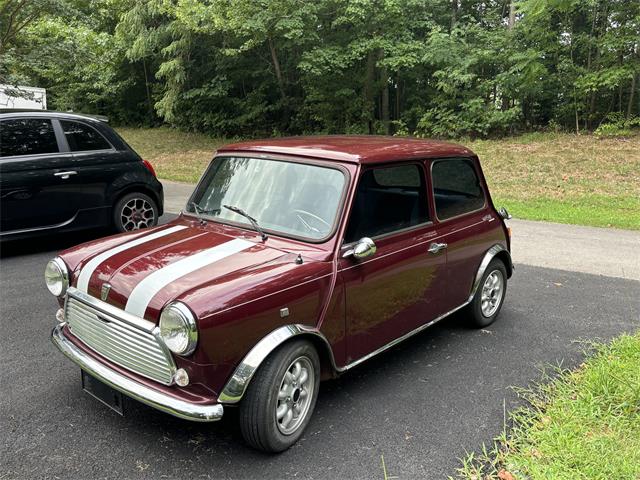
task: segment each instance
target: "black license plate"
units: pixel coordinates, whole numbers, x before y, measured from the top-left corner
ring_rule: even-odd
[[[83,370],[81,370],[82,386],[83,390],[119,414],[124,416],[123,401],[123,396],[121,393],[88,374]]]

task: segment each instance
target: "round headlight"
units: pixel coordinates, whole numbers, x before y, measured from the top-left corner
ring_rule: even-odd
[[[161,313],[159,325],[160,329],[160,336],[168,348],[174,353],[181,355],[188,355],[194,352],[197,342],[197,330],[195,318],[189,309],[183,304],[179,302],[174,302],[165,307]]]
[[[69,285],[69,276],[67,268],[64,262],[58,257],[56,257],[47,263],[45,270],[45,282],[48,289],[54,296],[60,297],[65,294]]]

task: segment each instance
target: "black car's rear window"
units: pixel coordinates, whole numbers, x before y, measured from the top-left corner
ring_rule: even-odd
[[[111,148],[111,145],[106,141],[102,135],[93,128],[88,125],[79,122],[62,120],[60,122],[69,146],[69,149],[74,152],[83,151],[101,150]]]
[[[51,120],[47,119],[25,118],[23,119],[13,119],[0,121],[0,156],[32,155],[39,154],[55,153],[59,151],[54,131]]]

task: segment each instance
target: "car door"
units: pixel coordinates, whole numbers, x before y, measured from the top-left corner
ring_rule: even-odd
[[[72,220],[74,210],[68,201],[68,187],[65,183],[65,173],[72,165],[72,156],[62,138],[58,126],[52,119],[44,117],[11,117],[0,121],[0,230],[4,232],[34,229],[60,224]]]
[[[115,179],[126,177],[126,173],[130,166],[127,162],[133,161],[126,151],[119,151],[89,122],[78,119],[66,119],[60,118],[59,123],[65,140],[72,155],[70,170],[75,173],[66,180],[67,184],[73,191],[69,196],[69,201],[73,204],[76,211],[98,209],[104,213],[106,207],[110,207],[109,192]]]
[[[430,177],[433,194],[435,218],[441,236],[439,242],[446,244],[447,256],[447,287],[442,299],[446,312],[454,309],[468,301],[474,280],[484,254],[495,244],[503,242],[504,236],[500,222],[490,205],[486,191],[486,186],[475,158],[451,158],[431,160]]]
[[[338,262],[339,274],[344,286],[346,299],[347,363],[354,362],[436,318],[442,311],[441,294],[446,278],[446,252],[428,252],[433,240],[438,235],[429,211],[423,163],[409,163],[392,166],[365,168],[361,173],[350,213],[341,257]],[[361,237],[370,237],[376,245],[377,252],[370,257],[357,260],[352,256],[343,256]]]

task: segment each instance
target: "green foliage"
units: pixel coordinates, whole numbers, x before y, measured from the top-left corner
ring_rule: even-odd
[[[633,135],[635,129],[640,129],[640,117],[632,117],[628,118],[619,112],[608,114],[605,119],[605,123],[601,124],[594,132],[595,135],[599,137],[627,137]]]
[[[495,480],[508,478],[529,479],[634,479],[640,476],[640,357],[640,334],[619,336],[610,345],[594,344],[589,358],[575,370],[555,369],[554,375],[546,378],[544,383],[518,392],[529,405],[511,413],[512,426],[497,438],[493,449],[484,448],[480,455],[468,455],[459,471],[459,478]]]
[[[0,81],[47,87],[52,107],[102,113],[123,124],[169,124],[183,129],[204,131],[216,135],[249,136],[308,133],[397,133],[444,137],[488,137],[544,128],[580,130],[613,129],[603,119],[613,111],[630,118],[640,113],[640,2],[577,0],[321,0],[2,0],[0,7]]]

